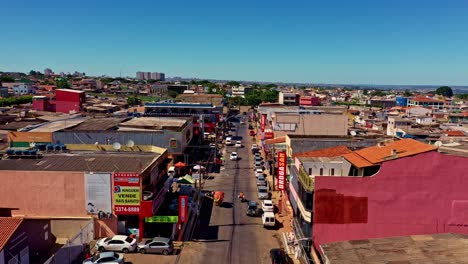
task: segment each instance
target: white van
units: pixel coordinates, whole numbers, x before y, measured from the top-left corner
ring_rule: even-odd
[[[274,227],[276,225],[276,221],[275,216],[273,212],[264,212],[262,216],[262,220],[264,228],[265,227]]]
[[[172,166],[168,169],[168,173],[167,171],[169,177],[174,177],[175,175],[175,168],[176,167]]]

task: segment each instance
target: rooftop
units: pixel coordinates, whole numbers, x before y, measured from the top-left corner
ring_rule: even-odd
[[[444,263],[465,263],[468,258],[468,236],[456,234],[434,234],[432,235],[420,235],[372,239],[346,241],[327,244],[321,246],[324,254],[331,264],[372,264],[376,263],[399,264],[408,264],[425,263],[429,264]]]
[[[56,89],[56,91],[63,91],[68,92],[79,93],[83,93],[85,92],[80,90],[66,89]]]
[[[381,144],[379,144],[376,146],[369,147],[359,150],[344,155],[342,156],[355,166],[359,168],[371,166],[379,164],[384,161],[388,160],[401,158],[435,150],[438,148],[412,139],[403,139],[397,141]]]
[[[422,97],[414,97],[409,99],[412,101],[423,102],[436,102],[443,103],[443,101],[437,100],[432,98]]]
[[[156,159],[162,154],[160,153],[136,153],[130,152],[126,153],[120,152],[105,152],[97,153],[89,151],[91,152],[78,152],[54,154],[49,154],[39,159],[12,159],[0,160],[0,170],[33,171],[75,171],[79,172],[83,171],[104,172],[142,172]]]
[[[69,131],[99,131],[116,129],[120,123],[128,119],[126,118],[117,118],[112,117],[108,118],[94,118],[88,119],[74,127],[67,129]]]
[[[22,222],[23,220],[22,218],[8,217],[0,217],[0,252],[1,252],[8,241]]]
[[[121,123],[119,127],[123,128],[118,130],[127,130],[131,129],[140,130],[167,130],[169,129],[174,130],[178,130],[183,127],[188,121],[193,119],[190,117],[179,117],[175,118],[171,117],[140,117],[138,118],[134,118],[127,121]]]
[[[345,146],[337,146],[335,147],[325,148],[323,149],[305,152],[295,154],[294,156],[297,157],[334,157],[341,156],[345,154],[353,152]]]

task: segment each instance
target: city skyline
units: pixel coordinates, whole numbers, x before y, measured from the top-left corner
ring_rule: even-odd
[[[467,40],[468,19],[464,14],[468,9],[468,4],[456,1],[426,1],[423,5],[394,0],[390,3],[368,3],[364,1],[349,3],[338,1],[331,3],[310,3],[294,2],[287,5],[270,2],[249,2],[223,3],[212,1],[192,3],[152,3],[148,1],[136,1],[131,4],[120,2],[99,2],[84,1],[81,6],[69,6],[55,0],[48,6],[31,1],[27,6],[22,3],[10,3],[4,7],[4,13],[0,20],[0,27],[3,31],[5,40],[0,43],[1,71],[17,71],[26,72],[48,68],[58,71],[71,72],[78,70],[90,75],[135,76],[136,71],[158,71],[166,73],[167,77],[179,76],[201,78],[274,82],[317,83],[436,85],[468,85],[466,60],[468,56]]]

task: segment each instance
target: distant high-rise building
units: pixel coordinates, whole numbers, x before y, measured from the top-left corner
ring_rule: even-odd
[[[165,81],[165,75],[164,73],[152,72],[142,72],[138,71],[136,74],[136,79],[143,80],[150,80],[148,79],[156,80]]]
[[[50,68],[46,68],[44,71],[44,75],[49,76],[54,74],[54,73]]]

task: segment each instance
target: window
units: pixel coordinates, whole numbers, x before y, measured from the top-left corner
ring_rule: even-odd
[[[309,173],[307,174],[312,175],[312,168],[309,168],[308,172],[309,170]]]
[[[318,175],[323,175],[323,168],[320,168],[320,174]]]
[[[333,167],[331,170],[331,176],[334,176],[335,170]]]

